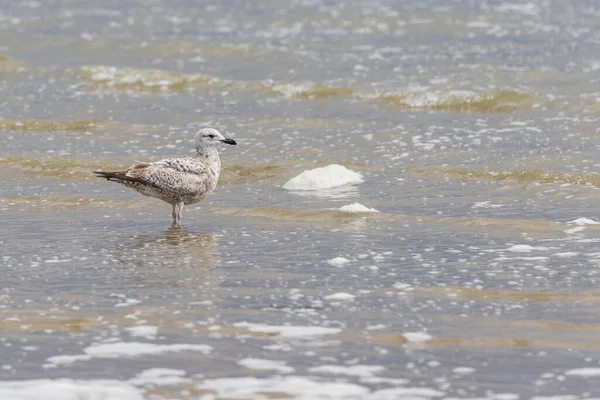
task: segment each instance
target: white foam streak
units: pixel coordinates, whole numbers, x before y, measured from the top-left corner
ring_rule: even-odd
[[[118,342],[114,343],[95,344],[84,349],[85,354],[77,355],[63,355],[48,357],[46,367],[69,364],[79,361],[85,361],[94,358],[105,358],[132,357],[144,355],[151,355],[171,352],[190,351],[196,351],[207,354],[212,350],[211,346],[199,344],[159,344],[136,342]]]
[[[262,359],[254,358],[245,358],[236,362],[240,365],[252,370],[272,370],[284,374],[294,372],[294,368],[287,366],[284,361],[278,361]]]
[[[13,400],[35,400],[39,399],[48,400],[144,400],[143,391],[128,383],[115,380],[94,380],[86,381],[67,379],[58,379],[54,380],[44,379],[39,380],[7,381],[0,381],[0,399]]]
[[[588,377],[600,377],[600,368],[580,368],[576,369],[572,369],[565,372],[565,375],[571,376]]]
[[[276,334],[283,338],[312,338],[316,336],[330,335],[339,333],[342,329],[336,328],[313,326],[299,326],[287,325],[281,326],[261,324],[257,324],[245,322],[241,322],[233,324],[236,327],[244,328],[251,332],[261,333]]]
[[[381,372],[385,370],[384,366],[372,365],[354,365],[350,366],[328,365],[323,365],[321,366],[315,367],[308,369],[312,373],[318,373],[338,375],[342,375],[364,377],[372,377],[376,374]]]
[[[600,222],[594,221],[594,220],[583,217],[582,217],[569,222],[578,225],[591,225],[600,224]]]
[[[206,380],[199,386],[201,389],[214,391],[218,398],[242,399],[251,398],[269,398],[275,396],[291,397],[295,400],[355,400],[364,399],[369,394],[369,390],[362,386],[350,383],[326,382],[318,382],[306,377],[294,376],[276,377],[261,379],[252,377],[240,378],[227,378]]]

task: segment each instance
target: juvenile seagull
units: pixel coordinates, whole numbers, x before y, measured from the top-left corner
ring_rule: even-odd
[[[221,162],[215,145],[221,142],[232,145],[237,145],[234,140],[223,136],[216,129],[204,128],[195,133],[195,148],[197,152],[196,157],[174,158],[165,159],[151,163],[139,163],[130,167],[125,171],[108,172],[100,171],[93,172],[98,176],[116,182],[133,189],[145,196],[155,197],[172,205],[172,216],[174,225],[181,223],[183,206],[187,204],[193,204],[202,200],[216,188],[221,168]]]

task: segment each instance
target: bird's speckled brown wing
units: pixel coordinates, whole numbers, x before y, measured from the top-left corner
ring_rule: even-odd
[[[178,158],[174,159],[166,159],[151,163],[139,163],[129,168],[126,172],[126,176],[132,178],[136,179],[162,191],[166,194],[175,198],[183,198],[197,196],[204,192],[208,192],[214,189],[214,172],[202,159],[194,158]]]

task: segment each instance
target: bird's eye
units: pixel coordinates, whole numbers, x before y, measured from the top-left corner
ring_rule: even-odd
[[[215,138],[215,135],[211,135],[213,134],[207,136],[210,138],[213,139]]]

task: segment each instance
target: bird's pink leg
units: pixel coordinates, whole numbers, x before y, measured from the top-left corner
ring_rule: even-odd
[[[184,204],[183,201],[179,201],[177,204],[177,219],[179,223],[181,222],[183,214],[183,208]]]
[[[176,206],[174,203],[172,206],[172,210],[173,224],[176,225],[177,223],[177,217]]]

